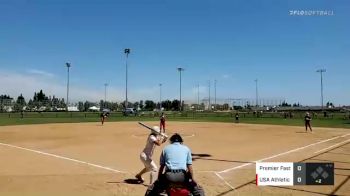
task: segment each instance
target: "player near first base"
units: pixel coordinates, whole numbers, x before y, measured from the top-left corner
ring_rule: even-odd
[[[312,133],[311,120],[312,120],[310,116],[309,112],[307,112],[304,118],[305,124],[305,128],[307,133],[308,127]]]
[[[146,142],[146,146],[140,154],[140,159],[144,165],[144,169],[143,169],[135,176],[140,182],[144,181],[142,177],[142,175],[148,172],[152,172],[150,174],[150,185],[154,183],[154,182],[157,178],[157,171],[158,169],[155,162],[152,160],[152,156],[155,148],[157,146],[159,146],[166,141],[166,138],[161,137],[155,133],[151,133],[148,137]],[[159,127],[155,126],[152,128],[160,133]]]

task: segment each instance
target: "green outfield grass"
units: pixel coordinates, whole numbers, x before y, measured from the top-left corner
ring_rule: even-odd
[[[91,122],[100,122],[99,113],[84,113],[80,112],[76,113],[26,113],[22,119],[20,114],[13,113],[9,114],[4,113],[0,114],[0,126],[11,125],[38,124],[55,123],[68,123]],[[233,123],[234,121],[231,113],[181,113],[183,114],[175,113],[167,113],[168,121],[205,122],[222,122]],[[250,113],[240,118],[240,123],[261,124],[287,125],[294,126],[303,126],[303,120],[300,116],[291,119],[289,118],[285,119],[277,116],[270,115],[260,118],[253,117]],[[320,118],[312,120],[312,126],[317,127],[350,128],[350,120],[345,120],[339,117],[340,118]],[[126,121],[159,121],[158,114],[149,113],[145,113],[140,116],[130,116],[126,117],[119,113],[113,113],[107,120],[107,122]]]

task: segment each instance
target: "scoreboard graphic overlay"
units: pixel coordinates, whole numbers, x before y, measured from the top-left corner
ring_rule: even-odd
[[[334,185],[334,163],[303,163],[281,162],[257,162],[256,165],[256,185],[261,186],[283,186],[306,185]]]

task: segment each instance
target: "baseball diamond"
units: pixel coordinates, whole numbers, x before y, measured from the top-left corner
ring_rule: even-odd
[[[314,196],[325,195],[350,196],[350,91],[349,87],[350,59],[350,1],[309,0],[305,1],[289,1],[229,0],[223,1],[145,0],[73,0],[46,1],[40,0],[0,0],[0,196],[250,196]]]
[[[208,195],[232,194],[249,195],[274,193],[279,194],[288,194],[292,193],[297,195],[320,194],[328,194],[334,191],[341,196],[347,194],[346,171],[348,157],[347,153],[350,143],[344,141],[349,140],[350,135],[347,129],[331,128],[318,128],[314,134],[305,134],[303,127],[272,125],[262,125],[226,123],[184,122],[173,122],[168,124],[170,130],[181,130],[180,134],[195,134],[194,138],[185,138],[184,142],[191,147],[196,178],[203,187]],[[6,126],[0,127],[0,150],[1,157],[7,157],[0,162],[1,184],[0,193],[45,195],[53,193],[73,195],[143,195],[146,186],[128,184],[124,180],[132,179],[142,165],[139,161],[137,156],[144,143],[132,138],[132,134],[144,134],[145,130],[135,122],[110,122],[101,127],[94,123],[84,123]],[[253,181],[255,174],[254,163],[259,160],[271,161],[298,162],[333,161],[336,165],[335,185],[331,187],[294,187],[290,189],[286,187],[271,187],[257,188]],[[160,151],[156,149],[154,157],[157,164]],[[333,145],[333,147],[319,153],[313,153]],[[157,125],[156,121],[145,122],[150,125]],[[211,142],[214,137],[215,143]],[[40,188],[36,185],[40,184]]]

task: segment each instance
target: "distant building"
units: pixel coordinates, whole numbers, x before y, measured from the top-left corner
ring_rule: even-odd
[[[88,110],[91,111],[100,111],[100,108],[99,108],[95,106],[91,106],[93,107],[89,107]]]
[[[68,111],[77,112],[79,112],[79,110],[77,106],[69,106],[68,109]]]

